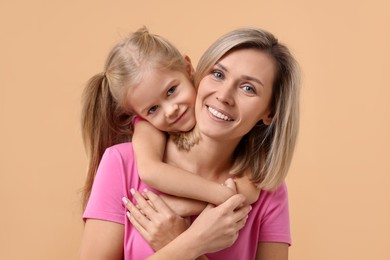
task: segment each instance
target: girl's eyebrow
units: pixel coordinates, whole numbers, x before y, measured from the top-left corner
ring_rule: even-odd
[[[150,109],[150,108],[154,106],[155,105],[149,105],[147,106],[141,110],[140,115],[142,115],[147,114],[147,113]]]
[[[246,80],[257,82],[259,84],[264,87],[264,85],[261,80],[251,76],[245,75],[244,75],[240,77]],[[215,66],[227,72],[229,72],[229,70],[223,65],[219,63],[216,63]]]
[[[164,85],[165,86],[161,88],[161,92],[160,95],[165,96],[167,91],[172,87],[173,84],[174,86],[175,80],[176,79],[171,79]],[[146,106],[146,107],[142,109],[140,114],[144,114],[148,112],[151,107],[156,106],[154,105],[150,105]]]

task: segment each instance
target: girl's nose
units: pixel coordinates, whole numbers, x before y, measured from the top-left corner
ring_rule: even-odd
[[[167,105],[166,112],[166,117],[168,117],[168,118],[176,115],[178,110],[178,106],[176,103],[168,106]]]

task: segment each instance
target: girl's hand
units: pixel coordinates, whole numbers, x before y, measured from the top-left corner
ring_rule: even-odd
[[[231,178],[228,178],[223,185],[229,188],[233,191],[234,194],[237,194],[237,189],[235,181]]]
[[[183,232],[189,227],[190,222],[176,214],[171,210],[159,196],[150,191],[146,191],[141,194],[131,191],[138,204],[136,207],[132,202],[125,198],[123,200],[126,206],[129,211],[128,218],[133,225],[154,250],[156,251],[165,246]]]

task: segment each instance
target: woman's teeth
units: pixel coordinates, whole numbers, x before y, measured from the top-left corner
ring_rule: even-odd
[[[223,120],[228,121],[232,121],[232,119],[225,115],[210,107],[208,107],[208,111],[216,117]]]

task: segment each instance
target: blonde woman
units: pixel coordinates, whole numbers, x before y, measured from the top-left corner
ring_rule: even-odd
[[[197,124],[195,128],[198,143],[188,151],[180,150],[172,140],[168,139],[165,151],[165,162],[194,173],[221,184],[231,176],[241,176],[249,172],[250,178],[261,190],[259,199],[254,203],[244,226],[236,237],[242,218],[232,217],[239,206],[227,206],[229,200],[214,209],[206,209],[194,223],[198,228],[190,228],[167,245],[160,245],[155,255],[152,247],[148,247],[141,234],[145,235],[149,233],[142,224],[142,216],[151,217],[144,204],[140,204],[142,214],[137,215],[136,207],[125,198],[126,205],[130,211],[130,222],[120,222],[114,223],[109,220],[89,218],[86,223],[86,229],[82,248],[84,257],[115,259],[142,259],[149,257],[192,259],[219,248],[217,237],[206,246],[203,241],[195,239],[186,240],[197,232],[204,233],[207,221],[203,221],[205,214],[211,221],[221,207],[232,222],[230,232],[235,241],[230,247],[207,255],[211,259],[270,259],[271,254],[275,259],[287,259],[290,241],[287,192],[284,180],[291,162],[298,132],[299,118],[299,80],[296,62],[286,47],[278,42],[273,35],[260,29],[245,28],[234,31],[223,36],[208,49],[199,62],[195,79],[195,85],[198,91],[195,108]],[[117,203],[132,190],[133,197],[138,198],[138,202],[143,201],[135,190],[149,189],[139,178],[130,143],[124,143],[108,149],[102,159],[88,204],[100,203],[102,211],[109,211],[118,217],[126,211]],[[153,204],[153,209],[161,215],[163,207]],[[183,241],[190,241],[194,242],[183,249]],[[134,227],[144,228],[140,235]],[[193,253],[181,258],[188,250]],[[146,197],[153,196],[151,192],[146,191]],[[240,200],[233,196],[231,200]]]

